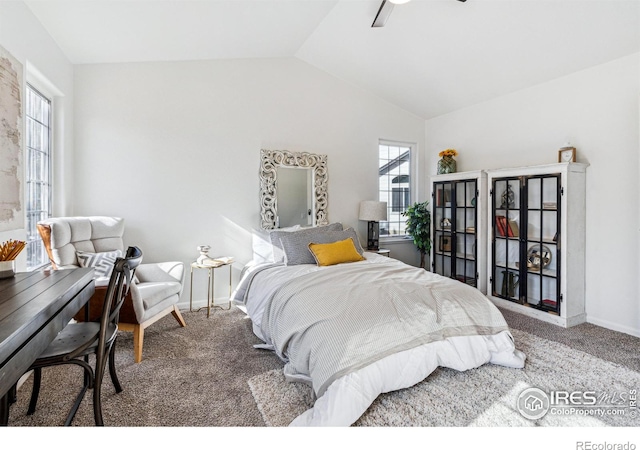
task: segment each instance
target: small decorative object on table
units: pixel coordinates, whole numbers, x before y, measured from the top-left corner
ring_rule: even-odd
[[[454,157],[458,155],[456,149],[446,149],[439,153],[440,160],[438,160],[437,167],[437,174],[455,173],[457,169],[456,159],[455,161]]]
[[[197,259],[196,263],[201,266],[221,266],[227,263],[219,260],[209,257],[208,252],[211,247],[208,245],[201,245],[197,247],[197,248],[200,253],[200,255]]]
[[[24,248],[27,242],[14,240],[10,240],[3,243],[0,247],[0,279],[13,277],[15,274],[15,259]]]
[[[208,245],[201,245],[197,247],[200,254],[195,263],[196,265],[208,267],[212,266],[217,267],[224,265],[232,264],[234,261],[233,257],[224,256],[215,258],[211,258],[208,254],[208,251],[212,248]]]

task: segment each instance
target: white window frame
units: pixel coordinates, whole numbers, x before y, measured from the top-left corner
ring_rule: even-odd
[[[26,85],[25,106],[25,156],[24,160],[25,166],[24,174],[25,184],[25,223],[27,246],[27,270],[32,271],[49,264],[49,260],[41,238],[36,227],[36,222],[52,216],[53,184],[53,131],[54,127],[53,118],[54,105],[53,96],[49,94],[36,83],[27,81]],[[31,160],[32,152],[42,150],[32,148],[28,145],[30,141],[29,136],[30,131],[29,124],[32,119],[27,115],[30,108],[28,101],[30,94],[26,91],[32,91],[38,96],[48,101],[48,123],[43,125],[47,127],[47,142],[46,146],[45,173],[43,181],[46,185],[46,191],[39,200],[41,207],[36,210],[41,212],[37,218],[31,219],[33,213],[32,204],[32,184],[35,167]]]
[[[388,222],[380,222],[380,241],[384,241],[389,242],[395,240],[405,240],[411,237],[405,233],[401,234],[382,234],[385,230],[385,225],[389,223],[398,223],[406,221],[401,214],[401,211],[394,211],[394,205],[392,204],[393,196],[393,187],[389,185],[387,190],[383,190],[383,186],[381,186],[381,178],[385,175],[380,175],[381,163],[380,151],[382,146],[393,147],[407,148],[409,153],[409,168],[408,172],[409,179],[408,183],[399,183],[401,189],[409,187],[408,204],[404,205],[405,209],[414,203],[417,197],[416,192],[417,143],[380,139],[378,143],[378,197],[379,201],[387,202],[387,210]],[[394,175],[387,174],[391,179]]]

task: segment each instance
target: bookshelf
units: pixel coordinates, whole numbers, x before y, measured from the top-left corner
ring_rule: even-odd
[[[487,177],[485,171],[475,171],[431,176],[432,214],[432,245],[431,264],[433,272],[468,284],[477,288],[486,294],[486,211],[485,201]]]
[[[499,306],[566,327],[584,322],[586,318],[584,298],[585,236],[585,192],[586,164],[574,163],[560,163],[549,165],[487,171],[488,204],[487,255],[487,296]]]

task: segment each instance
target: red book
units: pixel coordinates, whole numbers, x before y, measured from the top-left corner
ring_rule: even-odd
[[[506,218],[503,216],[497,216],[495,217],[496,223],[496,227],[501,237],[502,236],[507,236]]]
[[[507,217],[502,216],[501,219],[502,224],[503,222],[503,226],[506,230],[509,237],[514,237],[514,234],[512,229],[506,218]]]

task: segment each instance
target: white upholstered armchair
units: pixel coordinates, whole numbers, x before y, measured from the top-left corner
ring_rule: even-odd
[[[94,217],[70,217],[52,218],[39,222],[37,226],[53,268],[57,270],[75,267],[94,267],[96,271],[96,293],[89,303],[90,317],[93,321],[99,316],[104,293],[101,286],[108,277],[101,277],[103,269],[112,265],[118,252],[123,252],[124,219],[115,217],[92,216]],[[142,263],[136,271],[136,282],[131,287],[130,292],[120,312],[119,328],[124,331],[133,332],[134,344],[134,359],[136,363],[141,361],[145,328],[171,312],[182,328],[186,325],[177,305],[183,289],[184,273],[184,264],[180,262]],[[85,316],[82,310],[75,318],[82,321]]]

